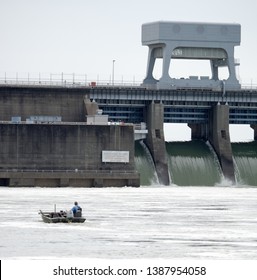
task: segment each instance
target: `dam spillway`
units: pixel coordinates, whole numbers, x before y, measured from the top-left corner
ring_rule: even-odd
[[[221,169],[217,158],[208,145],[203,141],[193,140],[195,141],[181,142],[170,142],[166,143],[167,155],[168,155],[169,169],[171,179],[174,184],[182,186],[197,186],[201,185],[208,186],[212,186],[220,182],[222,175]]]
[[[166,142],[166,151],[168,160],[169,174],[172,185],[185,186],[213,186],[221,182],[223,177],[218,160],[208,144],[200,140],[193,140],[195,141],[177,142]],[[145,175],[141,176],[141,184],[144,185],[158,184],[156,177],[156,172],[153,168],[152,161],[149,157],[148,152],[141,148],[139,143],[136,143],[135,155],[136,161],[136,166],[139,172],[143,168],[145,172]]]
[[[151,154],[147,147],[142,140],[138,141],[135,141],[135,164],[136,168],[140,175],[140,185],[148,186],[151,185],[159,184],[158,179],[158,177],[156,173],[154,162],[152,158]]]
[[[248,143],[232,143],[232,147],[234,160],[236,167],[236,174],[237,182],[242,185],[244,185],[257,186],[257,144],[256,140]]]
[[[192,140],[194,141],[176,142],[166,142],[166,151],[168,160],[170,179],[171,177],[171,185],[184,186],[211,186],[220,185],[224,179],[219,162],[209,143],[199,140]],[[236,185],[242,185],[257,186],[257,176],[256,172],[257,168],[257,141],[252,142],[238,143],[232,143],[233,157],[236,173]],[[144,149],[138,141],[136,141],[135,148],[135,157],[136,167],[139,172],[144,171],[144,175],[141,175],[141,185],[154,185],[158,184],[158,180],[156,177],[156,172],[153,165],[153,160],[149,156],[149,152]]]

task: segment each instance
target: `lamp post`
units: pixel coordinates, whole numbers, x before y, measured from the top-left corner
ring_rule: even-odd
[[[112,67],[112,84],[114,87],[114,68],[115,60],[111,61],[113,62]]]

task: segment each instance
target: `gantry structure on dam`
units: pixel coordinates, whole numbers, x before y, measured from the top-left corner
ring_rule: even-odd
[[[161,21],[159,22],[147,23],[142,26],[142,44],[148,46],[149,50],[146,77],[143,82],[144,86],[153,87],[159,89],[166,89],[180,87],[185,88],[198,87],[219,88],[223,87],[225,82],[227,88],[233,89],[240,88],[240,84],[236,77],[236,72],[235,68],[237,64],[234,57],[234,47],[240,45],[241,37],[241,26],[237,24],[199,23],[189,22],[171,22]],[[174,59],[209,60],[212,74],[212,77],[204,76],[199,77],[195,76],[191,76],[184,78],[177,79],[170,76],[170,65]],[[162,65],[162,75],[158,81],[153,76],[153,72],[155,64],[157,58],[161,58],[163,62]],[[222,66],[228,68],[229,75],[228,79],[221,81],[219,77],[219,70]]]

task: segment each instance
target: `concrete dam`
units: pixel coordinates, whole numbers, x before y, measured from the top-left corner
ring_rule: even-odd
[[[240,24],[168,22],[159,21],[142,25],[142,44],[148,47],[148,55],[146,76],[141,85],[128,87],[111,85],[98,85],[95,81],[90,83],[66,83],[63,79],[59,85],[41,83],[33,84],[2,81],[0,87],[0,185],[9,186],[74,186],[79,187],[132,186],[137,187],[143,184],[145,174],[164,186],[173,183],[180,185],[196,184],[214,185],[223,177],[234,183],[247,177],[251,178],[248,184],[257,184],[254,175],[247,173],[255,163],[255,154],[247,151],[248,147],[230,145],[229,124],[249,124],[254,131],[254,140],[257,140],[257,89],[242,89],[236,75],[236,68],[239,64],[234,57],[234,49],[241,43],[241,28]],[[197,60],[209,60],[211,69],[211,76],[193,76],[177,78],[171,76],[170,65],[174,59]],[[165,143],[163,127],[164,123],[186,123],[191,129],[191,138],[194,142],[185,144]],[[157,59],[162,59],[162,72],[159,79],[154,78],[154,70]],[[229,75],[226,79],[221,78],[219,70],[226,67]],[[134,143],[136,139],[144,139],[140,145]],[[183,173],[191,171],[183,180]],[[190,182],[184,181],[186,177],[190,178]]]
[[[229,121],[232,110],[228,105],[217,104],[217,100],[224,98],[219,91],[215,93],[214,105],[210,106],[209,113],[204,115],[207,119],[199,118],[198,111],[188,115],[197,121],[188,123],[192,130],[192,142],[178,143],[165,143],[163,129],[164,118],[167,117],[163,95],[174,96],[174,92],[170,91],[129,88],[68,87],[1,85],[0,93],[0,185],[7,186],[75,186],[84,187],[133,186],[148,185],[152,182],[168,185],[173,183],[179,185],[216,185],[223,177],[229,179],[233,182],[244,181],[251,185],[257,184],[253,172],[249,176],[249,166],[255,166],[256,155],[252,152],[254,144],[237,145],[229,142]],[[137,118],[135,123],[146,122],[146,127],[144,141],[144,148],[135,141],[136,127],[133,118]],[[198,97],[208,96],[213,99],[213,92],[209,92],[196,90]],[[180,117],[182,121],[185,116],[181,111]],[[152,178],[150,183],[143,177]],[[251,96],[255,99],[255,92],[251,92]],[[164,101],[155,101],[158,97]],[[145,99],[147,92],[149,100]],[[221,108],[223,112],[217,113]],[[110,116],[108,121],[106,113]],[[244,114],[240,114],[241,120]],[[178,95],[181,91],[176,90]],[[143,95],[144,101],[140,100]],[[188,106],[183,105],[187,110]]]

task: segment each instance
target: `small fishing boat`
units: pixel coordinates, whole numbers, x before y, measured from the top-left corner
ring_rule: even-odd
[[[84,223],[86,219],[87,218],[82,217],[82,215],[81,211],[79,211],[73,215],[73,213],[68,212],[67,214],[65,211],[55,212],[57,211],[51,212],[44,212],[40,210],[39,213],[41,215],[43,222],[48,223]]]

